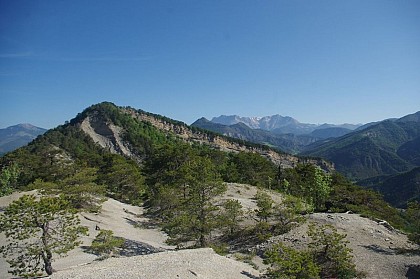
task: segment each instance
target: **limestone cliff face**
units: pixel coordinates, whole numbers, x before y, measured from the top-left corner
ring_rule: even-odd
[[[122,154],[128,157],[136,159],[136,156],[131,152],[129,146],[121,139],[122,128],[113,124],[114,123],[106,122],[102,118],[93,116],[89,116],[84,119],[80,125],[80,128],[93,139],[94,143],[95,142],[105,149],[109,150],[111,153],[118,154]]]
[[[299,163],[310,163],[318,165],[325,170],[330,171],[334,169],[333,165],[321,159],[305,158],[299,157],[284,153],[280,153],[270,149],[266,149],[255,147],[251,147],[244,144],[241,144],[235,141],[230,141],[225,137],[191,129],[188,125],[181,123],[174,123],[167,121],[163,118],[156,117],[150,114],[127,108],[124,111],[140,121],[148,122],[158,129],[174,134],[188,142],[194,142],[208,145],[213,148],[228,152],[241,152],[241,151],[258,153],[282,168],[290,168],[295,166]]]

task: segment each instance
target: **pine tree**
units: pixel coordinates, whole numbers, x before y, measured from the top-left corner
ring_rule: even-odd
[[[64,255],[81,243],[77,240],[79,236],[87,233],[87,228],[80,226],[80,222],[75,210],[71,208],[69,202],[62,197],[48,197],[44,196],[38,199],[32,195],[25,195],[13,202],[4,210],[4,214],[0,215],[0,231],[5,233],[7,240],[7,244],[1,247],[1,252],[11,267],[10,273],[20,276],[31,277],[41,274],[43,269],[50,276],[53,272],[52,262],[54,254]]]
[[[16,163],[12,163],[11,165],[7,166],[4,167],[0,172],[0,197],[12,193],[15,187],[20,173],[20,169]]]
[[[180,189],[182,192],[182,197],[186,196],[179,205],[179,206],[173,209],[173,221],[169,221],[168,233],[173,243],[179,244],[189,238],[196,241],[198,246],[203,247],[207,246],[207,238],[211,231],[218,226],[218,221],[219,209],[214,200],[214,198],[221,195],[226,191],[226,187],[223,183],[215,167],[208,158],[196,157],[194,160],[188,161],[182,166],[180,170],[184,177],[183,181],[184,188]]]
[[[221,215],[221,226],[227,229],[227,233],[228,235],[232,235],[238,230],[239,226],[239,222],[243,219],[244,212],[241,204],[238,200],[230,199],[224,202],[222,206],[224,210],[222,214]]]

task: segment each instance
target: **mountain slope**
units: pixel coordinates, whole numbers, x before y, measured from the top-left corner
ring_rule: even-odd
[[[418,164],[420,151],[420,145],[418,145],[420,134],[420,122],[414,117],[404,117],[397,120],[386,120],[374,125],[368,127],[362,130],[353,132],[337,139],[331,139],[321,144],[317,143],[308,147],[301,155],[318,156],[334,162],[338,171],[342,172],[352,179],[359,180],[382,175],[390,175],[408,171]]]
[[[310,133],[310,137],[311,136],[315,138],[325,139],[330,138],[335,138],[340,137],[352,132],[352,130],[346,128],[338,127],[328,127],[324,128],[319,128]]]
[[[416,201],[420,203],[420,167],[416,167],[410,171],[401,174],[385,177],[379,178],[374,185],[369,188],[371,188],[378,191],[383,194],[383,198],[388,202],[394,206],[400,208],[405,208],[407,205],[407,201]]]
[[[0,156],[8,152],[16,149],[27,144],[38,136],[43,134],[48,130],[41,128],[37,127],[30,124],[19,124],[17,125],[8,127],[0,130]]]

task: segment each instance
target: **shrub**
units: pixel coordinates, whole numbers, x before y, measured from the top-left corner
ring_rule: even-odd
[[[352,250],[346,246],[348,241],[344,240],[346,236],[337,232],[337,229],[330,225],[316,226],[313,222],[309,226],[308,236],[313,240],[308,246],[308,249],[301,251],[288,247],[281,243],[276,244],[265,252],[265,258],[264,262],[271,265],[267,273],[268,278],[284,278],[291,279],[300,278],[305,279],[328,278],[348,279],[357,277],[362,275],[356,271],[353,261]]]
[[[100,230],[99,233],[93,241],[90,247],[90,250],[94,253],[100,256],[101,259],[104,259],[113,256],[116,251],[124,245],[124,239],[122,238],[117,237],[113,236],[113,232],[110,230]]]
[[[267,257],[264,261],[265,264],[271,264],[271,268],[269,268],[267,274],[269,278],[296,279],[314,279],[319,278],[320,268],[315,262],[312,254],[308,251],[299,251],[286,246],[282,243],[278,243],[270,249],[266,251],[265,256]]]
[[[348,241],[345,240],[346,236],[338,233],[336,228],[331,225],[316,226],[313,222],[309,226],[308,235],[312,238],[312,242],[309,244],[309,248],[317,263],[321,269],[321,274],[322,278],[337,278],[344,279],[356,277],[357,273],[353,261],[352,250],[347,247]]]

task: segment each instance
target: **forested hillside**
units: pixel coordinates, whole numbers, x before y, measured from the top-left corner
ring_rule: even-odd
[[[386,176],[375,177],[375,178],[365,180],[360,182],[360,184],[367,187],[375,190],[381,193],[386,201],[396,207],[400,208],[404,208],[407,206],[407,202],[414,201],[420,202],[420,167],[416,167],[410,171],[401,174]]]
[[[192,129],[183,123],[160,116],[129,108],[118,107],[111,103],[102,103],[88,108],[66,124],[51,130],[35,140],[27,146],[7,154],[0,159],[3,170],[15,170],[19,172],[16,180],[9,184],[4,193],[13,189],[23,189],[41,187],[48,182],[53,184],[48,186],[63,191],[74,191],[74,195],[84,191],[101,193],[121,200],[135,203],[148,197],[154,193],[156,181],[152,179],[157,173],[162,174],[161,167],[168,163],[173,164],[174,171],[178,172],[182,160],[206,158],[206,163],[217,174],[219,181],[244,183],[269,188],[287,191],[291,194],[310,199],[309,195],[314,194],[305,191],[302,185],[310,186],[312,182],[299,182],[300,176],[311,177],[316,170],[301,166],[317,166],[330,171],[328,164],[321,160],[301,158],[275,152],[266,147],[231,139],[202,130]],[[315,205],[320,209],[330,207],[340,210],[347,210],[349,206],[358,206],[357,196],[352,196],[353,202],[348,202],[344,189],[358,190],[341,178],[333,187],[337,193],[336,200],[328,205],[322,204]],[[163,161],[158,164],[153,163],[163,156]],[[175,154],[179,154],[180,161],[176,163]],[[69,183],[75,185],[72,189],[65,186]],[[289,172],[296,169],[295,173]]]
[[[334,162],[336,168],[350,178],[355,180],[359,180],[381,175],[390,175],[408,171],[417,165],[418,155],[420,151],[420,145],[416,144],[420,137],[420,123],[413,113],[413,117],[406,117],[396,120],[387,120],[352,133],[337,139],[330,140],[322,144],[315,144],[312,148],[310,147],[303,154],[314,156],[319,156]]]
[[[167,118],[127,107],[118,107],[111,103],[101,103],[88,108],[67,123],[49,131],[26,146],[0,157],[1,170],[0,177],[1,195],[7,195],[14,191],[35,189],[48,196],[60,194],[59,203],[78,211],[100,212],[102,203],[107,196],[131,204],[146,204],[153,219],[168,235],[168,243],[180,247],[212,247],[219,251],[242,248],[249,244],[256,245],[275,235],[285,233],[303,221],[305,214],[316,211],[343,212],[351,211],[380,220],[387,219],[393,226],[416,233],[417,227],[409,226],[413,217],[405,216],[382,200],[378,194],[354,185],[330,167],[328,163],[319,159],[301,158],[278,152],[265,146],[253,144],[197,129]],[[246,184],[281,193],[283,197],[281,204],[261,189],[253,197],[257,208],[251,212],[245,212],[239,202],[233,199],[221,200],[227,189],[226,182]],[[314,262],[320,272],[335,274],[338,270],[329,268],[324,262]],[[25,198],[15,206],[36,206],[34,198]],[[238,226],[246,217],[250,226]],[[354,275],[354,267],[349,265],[347,271]],[[14,211],[7,210],[7,214],[14,219]],[[328,228],[320,228],[319,235]],[[8,219],[2,219],[6,224]]]

